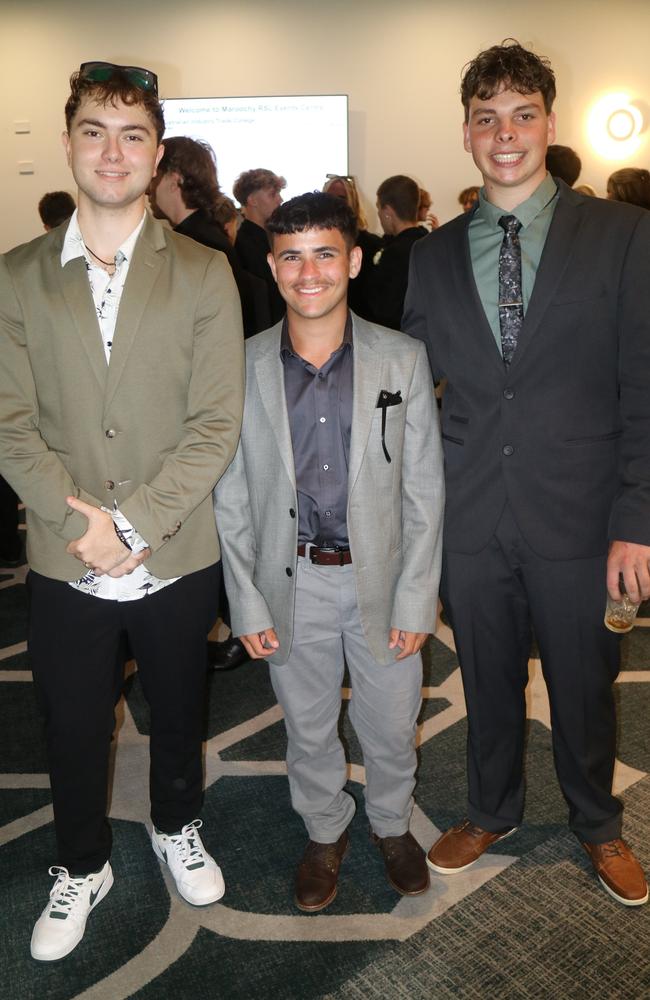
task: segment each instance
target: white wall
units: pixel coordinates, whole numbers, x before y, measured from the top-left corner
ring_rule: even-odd
[[[0,198],[0,251],[40,233],[36,204],[44,191],[60,188],[74,190],[59,143],[69,73],[83,60],[98,59],[148,66],[159,73],[162,93],[177,96],[347,92],[350,97],[350,171],[357,175],[367,205],[373,205],[375,188],[389,174],[410,173],[434,194],[434,208],[443,222],[457,213],[455,199],[459,190],[479,178],[461,143],[462,111],[458,95],[461,67],[481,49],[512,35],[551,59],[558,81],[558,142],[575,146],[583,159],[582,179],[604,192],[606,178],[619,164],[608,164],[590,151],[584,131],[588,107],[602,91],[628,89],[633,97],[650,101],[650,3],[646,0],[559,0],[481,3],[476,0],[244,0],[198,0],[102,0],[0,0]],[[633,165],[650,165],[648,132]],[[34,160],[34,176],[18,176],[17,160]],[[30,135],[14,135],[15,120],[31,121]]]

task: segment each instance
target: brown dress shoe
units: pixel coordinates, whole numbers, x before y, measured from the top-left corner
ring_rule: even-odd
[[[434,871],[444,874],[455,874],[465,870],[475,863],[491,845],[513,834],[519,828],[515,827],[507,828],[497,832],[489,832],[472,823],[467,819],[445,832],[431,848],[427,856],[427,864]]]
[[[333,901],[337,892],[337,882],[340,866],[349,846],[349,837],[346,829],[335,843],[324,844],[309,840],[297,871],[295,886],[295,902],[299,909],[306,912],[316,912],[323,909]]]
[[[597,876],[608,893],[619,902],[627,906],[637,906],[646,903],[649,897],[647,881],[639,863],[631,850],[622,839],[615,839],[601,844],[582,842],[583,847],[589,856]]]
[[[371,838],[378,846],[383,856],[389,883],[399,894],[414,896],[425,892],[429,886],[429,874],[427,869],[425,853],[408,830],[404,835],[380,838],[372,832]]]

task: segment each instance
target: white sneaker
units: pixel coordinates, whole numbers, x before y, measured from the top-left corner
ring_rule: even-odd
[[[183,827],[179,834],[171,835],[160,833],[154,828],[152,832],[152,846],[158,857],[168,864],[180,895],[191,904],[198,906],[206,905],[217,901],[224,895],[225,886],[221,870],[209,853],[205,849],[198,831],[203,824],[199,818]]]
[[[56,866],[50,867],[49,874],[58,878],[50,894],[50,900],[35,924],[31,940],[31,956],[38,961],[50,961],[62,958],[70,953],[82,939],[89,913],[106,896],[114,881],[110,863],[106,862],[100,871],[81,878],[72,878],[66,868]]]

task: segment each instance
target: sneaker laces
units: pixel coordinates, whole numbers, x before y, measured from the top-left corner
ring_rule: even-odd
[[[204,849],[198,831],[202,825],[202,820],[196,819],[182,828],[180,834],[167,837],[173,847],[176,855],[187,871],[192,871],[205,866]]]
[[[80,893],[86,878],[71,878],[66,868],[52,865],[49,869],[49,874],[57,879],[50,893],[50,916],[56,919],[66,919],[80,899]]]

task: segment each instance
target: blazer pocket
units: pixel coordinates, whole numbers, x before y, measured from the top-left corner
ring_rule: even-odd
[[[605,442],[617,439],[621,436],[622,431],[620,429],[605,434],[590,436],[571,438],[565,439],[565,444],[576,445],[591,444],[596,443]]]
[[[466,442],[464,440],[447,434],[443,432],[441,435],[442,439],[450,442],[455,444],[463,446]]]

